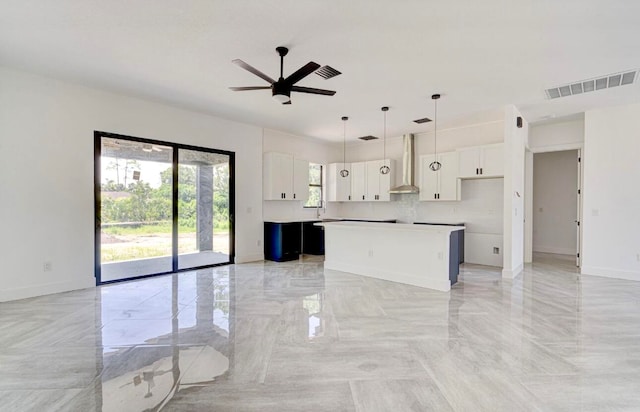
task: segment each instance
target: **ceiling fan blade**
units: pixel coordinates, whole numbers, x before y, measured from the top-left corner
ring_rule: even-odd
[[[254,90],[271,89],[271,86],[252,86],[248,87],[230,87],[228,88],[234,91],[247,91]]]
[[[312,94],[316,94],[332,96],[335,95],[336,91],[327,90],[314,88],[296,86],[292,86],[291,90],[297,92],[307,93]]]
[[[272,78],[258,70],[252,66],[239,59],[236,59],[231,62],[252,73],[268,82],[272,84],[276,81],[272,79]]]
[[[312,73],[320,67],[320,65],[314,62],[310,62],[303,66],[284,80],[291,85],[294,85],[305,77]]]

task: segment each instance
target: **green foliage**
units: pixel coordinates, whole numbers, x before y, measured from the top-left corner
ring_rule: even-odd
[[[141,181],[136,181],[127,185],[117,182],[109,181],[102,185],[102,192],[119,192],[113,196],[103,195],[101,215],[103,223],[116,223],[131,222],[148,223],[169,222],[169,232],[172,213],[171,207],[172,191],[172,171],[170,167],[160,173],[161,183],[158,188],[152,188],[148,183]],[[187,231],[195,231],[196,226],[197,212],[196,166],[186,165],[180,165],[178,172],[178,221],[179,227]],[[229,229],[229,174],[227,165],[216,165],[214,170],[213,205],[214,229],[220,230]],[[130,170],[138,165],[127,162],[127,168]],[[151,228],[159,229],[159,225],[155,225]],[[134,229],[140,232],[142,226]],[[112,227],[107,230],[116,229]]]

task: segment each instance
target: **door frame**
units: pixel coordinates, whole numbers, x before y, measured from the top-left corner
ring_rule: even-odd
[[[139,279],[168,274],[195,270],[212,267],[233,264],[235,257],[235,152],[144,138],[94,130],[94,274],[97,286],[106,284]],[[109,138],[172,147],[172,267],[171,271],[107,281],[101,281],[101,258],[100,253],[101,241],[101,167],[102,138]],[[180,149],[220,154],[229,156],[229,261],[225,262],[182,269],[178,269],[178,192],[179,188],[178,177],[178,157]]]
[[[578,163],[578,188],[577,215],[577,219],[579,223],[577,231],[578,236],[577,239],[576,264],[578,268],[583,260],[582,245],[582,237],[583,233],[582,228],[582,196],[584,192],[583,181],[583,159],[584,145],[582,143],[542,146],[533,148],[529,147],[526,148],[527,152],[531,153],[531,167],[526,169],[526,174],[531,172],[531,185],[525,185],[525,198],[532,201],[527,200],[525,204],[532,205],[533,193],[533,154],[543,153],[565,151],[577,151],[580,159]],[[525,256],[531,256],[533,247],[533,224],[525,226]],[[533,214],[532,212],[526,215],[531,219]],[[525,180],[529,177],[525,176]]]

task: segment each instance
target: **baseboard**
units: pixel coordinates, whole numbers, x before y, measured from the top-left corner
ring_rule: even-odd
[[[567,255],[571,255],[575,256],[577,252],[576,249],[565,248],[547,247],[540,247],[536,246],[533,248],[533,252],[557,254]]]
[[[370,267],[363,267],[342,262],[334,262],[329,260],[325,260],[324,265],[325,270],[331,270],[350,273],[383,280],[411,285],[446,292],[451,290],[451,284],[449,279],[430,279],[409,274],[396,272],[389,272],[377,269],[372,270]]]
[[[252,262],[260,261],[264,260],[264,254],[255,254],[253,255],[246,255],[240,256],[236,255],[234,261],[235,264],[247,263]]]
[[[640,281],[640,272],[635,271],[619,270],[608,268],[597,267],[591,266],[587,266],[583,265],[580,270],[582,275],[590,275],[611,278],[629,280],[636,281]]]
[[[513,279],[517,277],[522,273],[523,269],[523,264],[520,264],[519,266],[512,270],[503,269],[502,272],[502,277],[505,278]]]
[[[23,299],[40,296],[88,288],[95,287],[95,280],[93,276],[89,282],[85,281],[82,282],[76,281],[54,282],[35,286],[10,289],[0,290],[0,302],[4,302]]]

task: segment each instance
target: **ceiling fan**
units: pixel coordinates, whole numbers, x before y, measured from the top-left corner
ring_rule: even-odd
[[[283,76],[283,61],[289,50],[285,47],[277,47],[276,50],[280,57],[280,76],[277,81],[248,64],[239,59],[232,60],[232,62],[268,82],[271,86],[229,87],[234,91],[242,91],[272,89],[272,97],[278,102],[284,104],[291,104],[290,96],[292,92],[298,92],[323,95],[332,96],[337,92],[335,91],[297,86],[295,84],[318,69],[320,65],[311,61],[290,75],[285,79]]]

